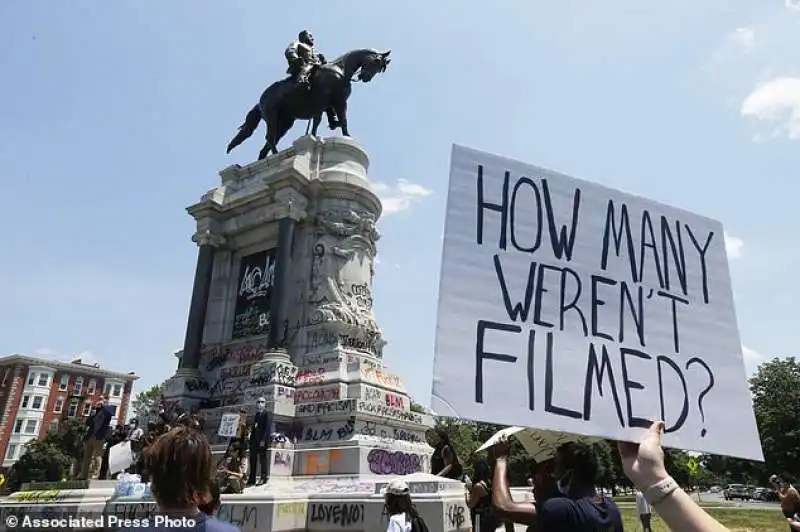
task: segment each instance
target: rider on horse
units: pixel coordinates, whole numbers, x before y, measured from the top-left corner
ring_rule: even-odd
[[[314,40],[313,36],[309,30],[303,30],[298,34],[298,39],[290,44],[285,51],[285,56],[289,65],[287,71],[292,77],[294,81],[299,87],[307,90],[311,90],[310,77],[313,68],[322,65],[326,63],[325,57],[314,48]],[[326,112],[329,124],[329,128],[333,130],[339,125],[337,116],[333,109],[329,108]]]
[[[305,88],[310,89],[310,82],[309,78],[311,71],[314,67],[325,63],[325,57],[318,53],[314,47],[314,39],[312,34],[308,30],[304,30],[299,33],[298,40],[290,44],[285,51],[285,56],[289,64],[287,71],[298,85]]]

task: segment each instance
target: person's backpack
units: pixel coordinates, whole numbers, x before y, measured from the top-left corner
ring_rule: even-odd
[[[411,520],[411,532],[430,532],[425,522],[420,515],[418,515]]]

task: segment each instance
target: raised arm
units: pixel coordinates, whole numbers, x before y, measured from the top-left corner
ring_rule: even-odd
[[[496,460],[492,487],[492,503],[499,516],[510,519],[516,523],[528,525],[534,525],[537,523],[536,509],[534,504],[526,502],[521,503],[513,501],[508,484],[507,467],[507,462],[509,445],[507,439],[503,439],[495,445]]]
[[[652,424],[652,425],[639,444],[619,442],[618,446],[625,474],[644,495],[653,508],[672,530],[684,532],[729,532],[729,529],[718,522],[697,505],[677,484],[667,473],[664,463],[664,454],[661,445],[661,434],[664,428],[663,420]]]

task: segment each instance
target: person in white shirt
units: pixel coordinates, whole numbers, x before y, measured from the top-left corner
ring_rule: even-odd
[[[651,523],[652,513],[652,509],[650,505],[646,500],[642,492],[637,490],[635,495],[636,497],[636,508],[642,524],[644,532],[652,532]]]
[[[415,532],[419,530],[428,530],[418,513],[411,500],[409,487],[407,483],[400,479],[393,479],[384,490],[385,502],[385,507],[384,512],[390,518],[386,532]]]

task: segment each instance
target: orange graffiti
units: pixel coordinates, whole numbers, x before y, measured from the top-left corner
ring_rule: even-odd
[[[329,450],[308,452],[305,456],[303,474],[306,475],[323,475],[330,474],[332,467],[335,468],[341,461],[343,452],[339,449],[333,449]]]

